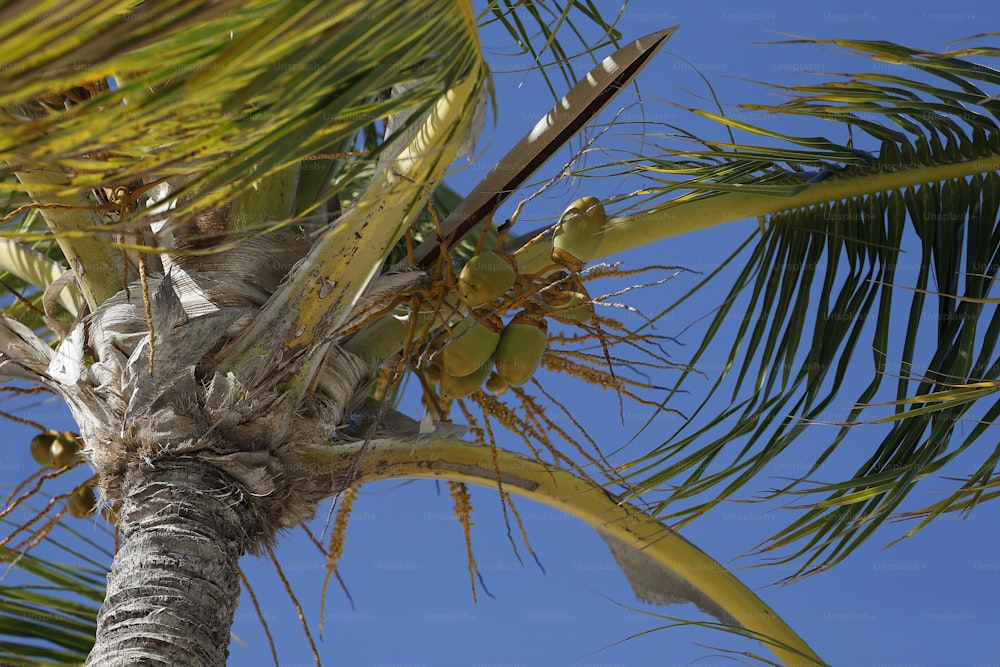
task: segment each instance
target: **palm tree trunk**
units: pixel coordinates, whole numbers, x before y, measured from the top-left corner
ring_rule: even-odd
[[[196,458],[181,457],[155,463],[124,481],[131,487],[123,496],[120,525],[123,539],[108,579],[106,599],[98,619],[97,641],[86,664],[90,666],[183,665],[190,667],[217,667],[226,663],[232,621],[239,597],[238,558],[261,537],[260,527],[239,486],[217,467]]]

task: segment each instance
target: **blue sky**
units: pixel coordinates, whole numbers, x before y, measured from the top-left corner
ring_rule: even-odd
[[[326,596],[326,630],[319,648],[326,665],[513,667],[572,665],[580,667],[713,666],[739,664],[708,646],[764,652],[762,648],[700,628],[667,629],[618,643],[668,623],[622,605],[656,613],[659,608],[637,605],[606,547],[591,529],[548,508],[522,501],[518,505],[544,573],[528,559],[522,569],[508,542],[495,492],[475,489],[473,546],[491,598],[480,592],[478,604],[471,602],[462,533],[453,519],[446,487],[420,481],[371,485],[361,490],[340,570],[356,602],[353,610],[334,583]],[[873,667],[1000,666],[1000,640],[995,599],[1000,589],[997,526],[1000,510],[995,503],[978,508],[966,519],[948,517],[887,551],[881,548],[907,530],[907,524],[886,527],[836,569],[790,586],[771,585],[793,571],[787,567],[742,569],[738,572],[829,664]],[[948,41],[997,28],[1000,11],[992,2],[893,2],[826,5],[798,2],[649,2],[631,2],[617,25],[627,40],[678,23],[681,28],[637,81],[647,99],[646,116],[704,131],[670,103],[705,107],[707,91],[694,68],[709,78],[724,105],[765,100],[765,90],[739,78],[785,83],[807,82],[806,71],[841,72],[868,67],[868,62],[824,47],[751,45],[792,35],[892,40],[927,49],[948,49]],[[493,163],[550,108],[552,99],[537,75],[517,73],[528,61],[498,54],[511,52],[501,34],[491,30],[482,37],[496,75],[499,119],[483,133],[481,164]],[[740,569],[761,561],[739,557],[788,523],[795,514],[765,505],[724,505],[683,530],[683,534],[718,560]],[[615,398],[557,376],[542,376],[542,382],[554,395],[568,397],[594,438],[608,451],[629,442],[646,412],[628,404],[620,420]],[[283,667],[314,664],[295,612],[269,562],[246,558],[243,563],[275,637]],[[756,228],[753,220],[670,240],[623,257],[629,266],[677,264],[703,270],[716,264]],[[277,554],[315,634],[323,559],[298,530],[284,538]],[[529,227],[558,214],[570,200],[586,194],[607,197],[635,186],[612,179],[575,181],[566,179],[530,205],[519,224]],[[247,646],[233,644],[230,665],[271,665],[267,644],[246,594],[233,630]],[[699,341],[699,327],[685,328],[710,311],[728,286],[724,283],[658,326],[659,334],[679,336],[689,349]],[[8,423],[9,442],[0,482],[17,482],[34,466],[28,455],[29,430]],[[631,295],[629,303],[653,315],[692,287],[699,278],[688,273],[662,286]],[[780,460],[771,477],[804,467],[823,443],[819,432]],[[677,423],[666,419],[638,437],[624,454],[635,455],[656,446]],[[51,406],[34,406],[25,416],[59,428],[71,428],[67,413]],[[485,172],[472,164],[449,180],[460,192],[469,189]],[[948,484],[930,479],[909,506],[931,503]],[[846,452],[868,451],[877,437],[861,428],[844,446]],[[823,470],[826,480],[851,473],[844,457]],[[774,485],[775,480],[763,478],[740,494],[741,499]],[[699,619],[694,607],[670,607],[664,613]],[[694,384],[675,407],[694,406],[699,385]],[[329,505],[323,505],[312,530],[322,533]],[[810,130],[844,142],[833,125]],[[625,94],[609,108],[610,115],[636,98]],[[989,430],[976,451],[981,458],[994,437]],[[955,475],[971,467],[975,454],[949,471]],[[517,450],[516,439],[501,435],[501,444]],[[610,18],[615,3],[597,3]],[[851,392],[832,410],[850,407]],[[683,362],[685,347],[670,351]]]

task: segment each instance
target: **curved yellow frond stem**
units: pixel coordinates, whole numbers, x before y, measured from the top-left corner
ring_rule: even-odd
[[[450,438],[421,437],[417,438],[383,438],[345,445],[310,448],[304,456],[304,464],[327,470],[338,476],[336,488],[382,479],[401,478],[433,478],[496,487],[498,469],[505,490],[552,507],[582,520],[600,532],[635,550],[687,582],[735,620],[752,635],[766,644],[786,666],[813,667],[825,664],[794,631],[765,603],[720,564],[681,536],[603,489],[564,470],[554,468],[512,452],[496,449],[496,468],[491,448]]]
[[[804,188],[793,196],[784,196],[753,193],[732,192],[671,202],[630,215],[610,218],[604,231],[601,244],[594,259],[612,258],[627,250],[652,244],[669,238],[735,221],[757,218],[791,210],[882,192],[896,191],[904,188],[985,173],[996,169],[996,162],[978,158],[969,158],[951,163],[844,177],[832,177]],[[550,238],[519,258],[519,268],[525,272],[537,271],[548,263],[552,247]]]

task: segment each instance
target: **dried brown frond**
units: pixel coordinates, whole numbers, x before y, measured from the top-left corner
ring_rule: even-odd
[[[543,573],[545,573],[545,569],[536,553],[530,543],[526,529],[513,501],[509,493],[503,491],[502,496],[505,505],[509,507],[511,512],[514,516],[523,542],[529,552],[536,563]]]
[[[0,541],[0,547],[6,547],[17,536],[25,532],[29,533],[25,540],[9,548],[12,552],[25,553],[42,541],[51,530],[68,511],[68,507],[64,506],[39,528],[33,527],[52,510],[60,501],[67,500],[81,488],[95,483],[97,478],[94,476],[78,485],[69,491],[50,498],[45,507],[36,513],[34,517],[18,525],[12,532]],[[13,500],[0,514],[0,519],[7,516],[25,501],[39,493],[45,482],[61,475],[73,466],[66,466],[51,472],[40,476],[33,488]],[[16,488],[14,495],[32,479],[34,475]]]
[[[501,507],[507,535],[515,556],[523,567],[523,562],[518,551],[517,546],[513,538],[507,510],[507,505],[503,500],[506,494],[503,488],[502,477],[497,456],[497,452],[495,438],[488,413],[481,404],[481,397],[484,392],[478,392],[471,397],[480,405],[483,414],[486,433],[491,452],[498,493],[501,500]],[[463,401],[461,405],[462,410],[467,413],[468,411]],[[467,414],[466,419],[468,420],[471,415]]]
[[[0,411],[0,416],[14,422],[37,429],[42,432],[48,431],[43,425],[36,422],[2,411]]]
[[[338,562],[343,553],[343,549],[346,539],[346,533],[352,511],[358,492],[358,486],[352,486],[343,491],[339,497],[339,506],[325,554],[325,564],[326,574],[321,591],[321,611],[319,629],[322,636],[325,619],[325,598],[331,575],[336,577],[343,591],[353,607],[354,605],[352,597],[339,573]]]
[[[269,542],[266,547],[269,557],[275,568],[275,570],[283,584],[285,590],[297,612],[299,618],[300,624],[303,629],[310,646],[317,667],[321,667],[321,661],[318,651],[307,622],[301,605],[294,594],[275,554],[272,546]]]
[[[474,524],[471,517],[473,509],[467,486],[461,482],[448,481],[449,493],[454,502],[454,515],[461,525],[467,549],[468,569],[473,602],[477,600],[475,580],[479,572],[473,553],[471,537],[471,529]]]
[[[258,619],[261,623],[264,632],[266,636],[275,666],[279,665],[275,644],[265,617],[262,611],[252,587],[249,582],[242,569],[237,566],[237,573],[243,585],[249,596]]]

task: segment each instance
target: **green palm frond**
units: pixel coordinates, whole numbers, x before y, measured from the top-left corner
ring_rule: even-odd
[[[427,102],[443,82],[451,81],[474,54],[469,43],[444,37],[457,34],[450,22],[460,20],[449,0],[428,0],[419,3],[381,2],[356,15],[350,7],[318,2],[293,4],[265,2],[175,3],[159,7],[156,15],[134,17],[128,12],[132,2],[107,3],[103,11],[56,10],[46,18],[75,36],[37,54],[38,33],[5,23],[5,48],[30,52],[0,87],[0,106],[34,116],[36,122],[13,142],[0,146],[0,156],[35,165],[57,161],[78,167],[77,183],[87,182],[87,175],[117,173],[125,181],[198,157],[202,168],[216,168],[207,186],[243,183],[247,161],[263,175],[305,157],[334,150],[370,123],[407,104]],[[89,84],[96,90],[67,113],[44,113],[54,91],[71,91]],[[378,101],[378,94],[404,81],[420,82],[404,99]],[[454,17],[449,21],[420,19],[440,15]],[[104,81],[109,77],[118,83],[112,91]],[[303,16],[309,16],[308,29],[303,29]],[[4,125],[17,126],[13,118]]]
[[[87,12],[59,4],[29,29],[12,19],[0,29],[6,52],[18,66],[9,68],[0,89],[1,160],[29,187],[34,198],[75,205],[75,209],[42,209],[68,257],[113,269],[91,279],[103,283],[85,292],[93,305],[121,288],[121,260],[112,246],[115,225],[80,207],[95,203],[89,193],[95,188],[140,183],[197,170],[187,189],[199,191],[175,212],[177,221],[249,191],[258,181],[310,158],[325,159],[355,145],[358,135],[390,114],[406,108],[426,109],[442,89],[449,88],[481,58],[474,25],[457,31],[456,22],[472,20],[450,0],[424,0],[420,2],[379,2],[356,14],[351,5],[264,2],[176,3],[157,5],[156,13],[136,12],[131,1],[88,5]],[[7,5],[4,13],[34,17],[40,9],[30,2]],[[400,84],[409,84],[406,92],[392,97],[384,94]],[[73,39],[45,39],[47,27]],[[321,183],[311,197],[325,196]]]
[[[0,661],[21,667],[43,667],[83,664],[94,643],[97,613],[104,598],[106,573],[113,556],[102,546],[62,523],[59,528],[68,539],[56,539],[51,533],[42,541],[50,556],[45,558],[0,547],[0,562],[5,569],[0,588]],[[72,559],[78,566],[57,562],[60,558]]]
[[[517,46],[516,56],[529,55],[533,61],[524,71],[538,69],[556,100],[578,80],[571,63],[579,54],[568,50],[566,32],[573,35],[584,53],[593,54],[610,45],[618,46],[622,35],[614,26],[614,22],[608,23],[592,0],[571,0],[567,2],[538,3],[532,0],[490,0],[480,19],[482,26],[496,21],[504,27]],[[548,70],[557,68],[562,77],[562,82],[553,82]],[[602,35],[596,40],[587,37],[594,27]],[[598,60],[592,55],[595,65]]]
[[[249,161],[261,176],[310,156],[336,151],[376,121],[403,107],[429,103],[436,91],[450,86],[478,55],[475,45],[456,37],[455,22],[465,20],[451,0],[374,3],[359,14],[351,6],[316,2],[283,4],[270,1],[159,4],[155,13],[139,11],[130,0],[91,4],[87,11],[57,5],[43,14],[35,2],[16,2],[5,7],[1,35],[11,67],[0,86],[0,106],[11,112],[3,121],[7,141],[0,143],[0,160],[16,159],[18,164],[71,164],[77,168],[74,185],[106,185],[109,173],[121,181],[162,174],[197,157],[201,169],[215,168],[206,185],[217,202],[248,181],[243,177]],[[541,9],[532,2],[494,2],[483,13],[503,22],[520,44],[536,54],[549,50],[566,77],[573,76],[564,48],[554,34],[564,26],[580,35],[573,22],[586,18],[614,40],[619,36],[588,1]],[[401,83],[417,83],[400,98],[382,98],[382,93]],[[27,29],[22,18],[38,15],[43,20]],[[538,39],[529,23],[546,36],[543,45],[535,50]],[[62,104],[72,107],[67,113],[49,113]],[[53,39],[57,33],[73,39]]]
[[[881,73],[844,75],[822,84],[779,88],[791,98],[778,106],[744,106],[758,113],[791,115],[837,123],[839,135],[860,131],[857,138],[841,144],[818,136],[790,136],[705,112],[694,113],[761,139],[760,145],[704,141],[701,148],[674,150],[662,159],[631,162],[654,183],[627,203],[643,212],[619,217],[601,252],[607,254],[632,244],[629,237],[642,227],[648,243],[651,221],[661,222],[655,233],[665,236],[736,219],[762,215],[764,231],[752,245],[730,293],[709,324],[707,336],[689,361],[694,365],[726,347],[724,370],[691,420],[630,469],[638,492],[664,489],[663,516],[687,520],[732,497],[773,460],[805,437],[830,441],[807,474],[766,495],[771,501],[787,493],[824,496],[789,526],[773,537],[764,551],[796,545],[791,559],[810,551],[803,568],[828,566],[843,559],[896,511],[917,482],[937,472],[973,445],[1000,413],[1000,404],[983,392],[933,405],[903,400],[996,379],[1000,312],[988,297],[1000,265],[1000,103],[996,98],[1000,72],[964,57],[997,58],[1000,50],[986,47],[939,55],[882,42],[850,41],[833,43],[880,61],[908,67],[914,78]],[[853,424],[873,420],[870,404],[889,394],[895,417],[860,459],[854,478],[834,483],[804,483],[835,454]],[[999,450],[987,446],[977,470],[926,514],[969,508],[993,486]],[[855,403],[832,436],[827,412],[852,399]],[[845,378],[864,362],[870,380],[858,393]],[[705,406],[730,391],[729,407],[713,415]],[[677,383],[670,395],[686,387],[690,372]],[[973,424],[963,435],[955,427],[965,419]],[[977,398],[987,398],[980,414],[972,411]]]
[[[426,109],[440,90],[449,89],[480,56],[472,28],[455,25],[472,19],[451,0],[391,1],[375,3],[359,12],[353,6],[314,2],[286,4],[264,0],[157,4],[155,9],[126,0],[110,0],[81,10],[54,3],[51,7],[18,1],[3,8],[0,32],[9,65],[0,86],[0,126],[7,141],[0,140],[0,163],[5,163],[2,192],[23,192],[25,186],[8,177],[15,172],[36,199],[79,207],[96,204],[90,192],[95,188],[140,183],[195,170],[200,176],[185,186],[199,195],[183,199],[174,214],[176,223],[237,197],[283,169],[299,182],[294,214],[305,219],[325,199],[338,196],[337,187],[360,191],[355,181],[367,182],[381,143],[380,120],[405,108]],[[620,37],[591,2],[576,0],[566,3],[490,2],[480,15],[481,22],[499,21],[533,61],[527,69],[556,67],[569,82],[575,79],[569,58],[581,51],[591,52]],[[84,291],[92,306],[119,290],[124,266],[118,253],[115,221],[92,212],[51,210],[43,211],[68,260],[96,266]],[[580,48],[564,44],[560,34],[574,35]],[[25,241],[24,230],[2,230]],[[26,25],[23,18],[38,15],[41,20]],[[387,94],[403,84],[406,92]]]

